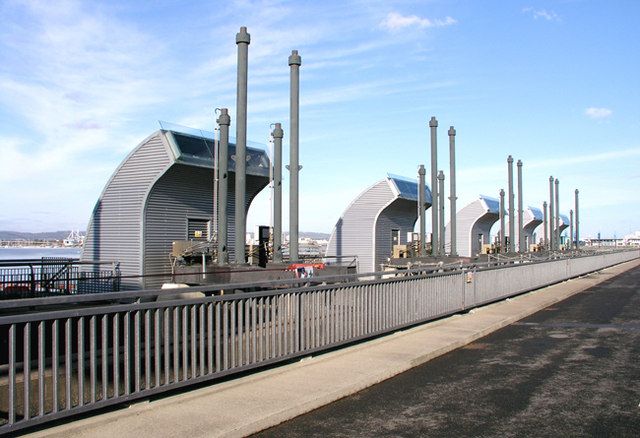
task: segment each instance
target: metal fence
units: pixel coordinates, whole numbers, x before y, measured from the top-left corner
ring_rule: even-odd
[[[4,308],[5,316],[0,316],[0,361],[3,374],[0,380],[0,409],[6,421],[0,427],[0,433],[9,433],[25,427],[123,402],[293,358],[396,330],[640,257],[640,250],[584,257],[513,265],[502,268],[469,270],[361,281],[238,294],[205,296],[191,299],[163,298],[161,291],[148,291],[159,300],[124,304],[116,302],[93,307],[78,305],[59,310],[50,310],[55,298],[42,300],[28,313],[6,314],[17,307]]]
[[[105,263],[86,263],[70,258],[62,258],[46,257],[38,260],[6,260],[0,262],[0,299],[7,299],[62,295],[112,292],[120,290],[120,273],[117,263],[108,263],[108,268],[104,267]]]

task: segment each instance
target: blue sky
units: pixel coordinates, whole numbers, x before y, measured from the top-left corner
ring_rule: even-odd
[[[249,140],[267,144],[271,123],[282,122],[285,130],[285,155],[288,159],[288,55],[293,48],[301,53],[301,230],[330,232],[338,217],[357,194],[390,172],[415,178],[419,163],[429,168],[428,119],[435,115],[439,121],[439,166],[448,174],[447,128],[453,124],[457,128],[458,207],[462,207],[481,194],[496,196],[506,185],[506,155],[524,161],[525,203],[538,206],[548,197],[548,175],[560,178],[561,210],[568,215],[575,187],[581,190],[581,236],[620,236],[640,229],[640,57],[638,53],[640,1],[476,1],[472,0],[394,1],[280,1],[28,2],[7,0],[0,3],[0,203],[0,229],[38,231],[86,227],[92,208],[109,176],[129,152],[164,120],[202,129],[214,130],[214,107],[228,107],[235,118],[235,34],[240,26],[247,26],[253,40],[249,48]],[[269,197],[266,191],[257,198],[248,217],[248,227],[269,222]]]

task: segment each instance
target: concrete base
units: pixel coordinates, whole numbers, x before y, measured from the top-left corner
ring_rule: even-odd
[[[464,315],[457,315],[350,347],[263,372],[178,395],[146,403],[138,403],[128,408],[69,423],[31,434],[38,437],[177,437],[245,436],[275,425],[371,386],[473,341],[632,268],[640,265],[640,260],[635,260],[583,277],[565,282],[474,310]]]

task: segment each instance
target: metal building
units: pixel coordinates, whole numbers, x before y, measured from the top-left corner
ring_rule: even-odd
[[[347,257],[356,256],[358,260],[358,272],[371,272],[379,270],[381,264],[392,255],[393,245],[407,244],[407,234],[413,231],[418,215],[418,185],[415,180],[389,174],[385,179],[374,184],[359,195],[347,208],[337,222],[329,240],[326,255],[332,257]],[[425,209],[431,206],[432,199],[430,188],[425,183]]]
[[[559,222],[558,233],[561,237],[560,242],[563,244],[569,243],[567,241],[567,236],[562,237],[562,233],[570,226],[570,221],[568,217],[564,214],[559,214]]]
[[[155,275],[171,272],[170,256],[173,240],[207,240],[212,229],[214,172],[212,152],[214,148],[213,134],[186,128],[173,127],[155,132],[140,143],[118,167],[107,183],[95,206],[89,223],[81,260],[119,261],[123,277],[122,288],[156,287],[168,279],[162,276],[139,278],[127,278],[127,276]],[[268,183],[270,162],[266,152],[258,148],[247,148],[246,212],[254,198]],[[229,169],[227,212],[234,212],[234,196],[235,144],[229,144],[228,165]],[[228,221],[228,247],[232,254],[235,234],[234,222],[232,215]]]
[[[525,245],[528,252],[530,244],[535,244],[534,232],[543,222],[543,211],[536,207],[530,206],[524,210],[523,219],[523,231],[525,239]],[[518,215],[516,211],[515,216],[516,243],[518,240],[518,226],[517,228],[518,221],[517,219]],[[508,237],[509,231],[508,220],[505,232]]]
[[[499,220],[499,200],[488,196],[481,195],[478,199],[472,202],[457,212],[457,237],[456,242],[458,254],[463,257],[472,257],[480,253],[484,244],[491,244],[490,233],[493,224]],[[450,248],[450,222],[446,227],[445,232],[445,242],[449,242],[445,247]]]

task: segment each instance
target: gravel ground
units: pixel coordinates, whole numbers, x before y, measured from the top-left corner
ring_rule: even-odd
[[[261,437],[392,436],[478,436],[482,437],[539,436],[618,436],[640,437],[640,268],[636,268],[475,342],[366,390],[256,435]]]

